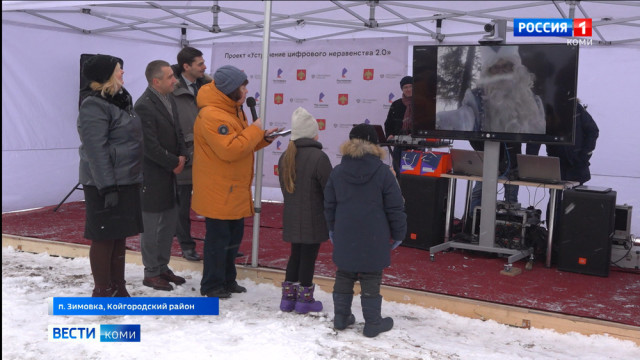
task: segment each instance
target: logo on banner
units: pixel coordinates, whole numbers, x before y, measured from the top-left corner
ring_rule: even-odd
[[[319,130],[322,131],[326,129],[326,119],[316,119],[316,120],[318,124]]]
[[[374,76],[374,69],[364,69],[363,72],[363,80],[368,81],[373,80]]]
[[[279,140],[277,140],[276,143],[276,148],[277,150],[281,150],[281,148],[282,142]]]
[[[254,96],[255,100],[256,100],[256,104],[260,104],[260,93],[258,92],[256,92]]]
[[[282,78],[283,70],[280,68],[279,67],[276,73],[276,79],[274,79],[271,81],[275,84],[286,84],[286,80]]]
[[[388,103],[392,103],[395,96],[392,92],[390,93],[389,94],[388,99]]]
[[[336,80],[338,84],[350,84],[352,80],[348,79],[347,78],[347,74],[348,70],[345,68],[343,68],[341,74],[341,78],[340,78]]]
[[[306,80],[306,69],[298,69],[296,73],[296,76],[297,80],[301,81]]]
[[[284,97],[283,93],[275,93],[274,96],[274,104],[283,104],[283,101]]]
[[[370,99],[364,98],[357,98],[356,101],[356,103],[361,104],[372,104],[378,102],[378,100],[374,98],[368,98]]]
[[[324,100],[325,95],[323,92],[320,92],[318,96],[318,103],[315,103],[314,106],[316,108],[327,108],[330,106],[324,102],[323,98]]]
[[[343,106],[348,104],[349,103],[348,98],[348,94],[339,94],[338,97],[338,104]]]
[[[275,176],[279,176],[279,171],[277,163],[275,166],[274,164],[274,174]]]

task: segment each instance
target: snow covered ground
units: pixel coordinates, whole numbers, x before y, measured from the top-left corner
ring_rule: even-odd
[[[393,316],[396,326],[390,331],[370,340],[361,334],[364,325],[358,296],[354,297],[353,311],[356,316],[356,325],[341,332],[332,329],[333,307],[330,293],[318,289],[316,298],[323,302],[325,309],[318,315],[300,315],[278,311],[280,289],[272,285],[258,284],[248,280],[239,281],[249,291],[220,302],[220,316],[47,316],[47,298],[63,296],[89,296],[93,287],[88,258],[71,259],[19,252],[11,248],[2,248],[2,359],[308,359],[593,359],[640,359],[640,347],[633,343],[606,336],[586,336],[575,333],[562,334],[549,330],[515,328],[493,322],[465,318],[437,310],[384,301],[382,308],[383,316]],[[111,343],[47,342],[47,327],[51,324],[141,324],[141,341],[137,343]],[[126,275],[129,292],[134,296],[157,296],[184,297],[197,296],[201,274],[194,272],[176,272],[187,279],[187,283],[170,292],[156,291],[142,285],[143,267],[127,263]]]

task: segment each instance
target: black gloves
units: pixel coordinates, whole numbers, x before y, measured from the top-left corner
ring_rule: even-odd
[[[119,192],[115,191],[114,192],[110,192],[106,194],[105,195],[105,201],[104,206],[105,208],[109,208],[117,206],[119,200],[118,193]]]

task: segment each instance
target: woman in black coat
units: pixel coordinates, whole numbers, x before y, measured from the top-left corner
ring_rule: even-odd
[[[143,229],[141,213],[140,187],[142,182],[143,138],[141,121],[132,108],[131,96],[123,87],[122,59],[107,55],[94,55],[83,64],[83,76],[90,81],[88,89],[83,89],[84,98],[80,106],[77,127],[81,142],[79,150],[80,157],[79,176],[85,195],[86,217],[84,237],[91,240],[89,257],[95,285],[93,292],[93,297],[129,296],[125,286],[125,237],[139,234]]]
[[[315,264],[321,243],[328,240],[328,231],[323,212],[324,189],[332,170],[332,166],[328,157],[322,150],[322,144],[318,142],[318,123],[304,108],[300,107],[292,115],[291,139],[286,150],[279,159],[279,180],[284,199],[283,240],[291,244],[291,252],[286,270],[285,280],[282,284],[282,296],[280,310],[289,312],[295,309],[297,313],[317,312],[322,310],[322,303],[313,298],[314,287],[313,280]]]

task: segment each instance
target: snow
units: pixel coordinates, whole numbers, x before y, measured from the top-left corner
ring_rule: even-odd
[[[363,324],[359,296],[354,297],[353,308],[357,324],[341,332],[332,328],[333,308],[331,293],[317,288],[315,297],[324,303],[324,311],[317,315],[301,315],[279,311],[280,288],[270,284],[258,284],[246,279],[238,282],[249,290],[220,301],[220,316],[47,316],[47,298],[63,296],[89,296],[93,286],[88,257],[72,259],[20,252],[9,247],[2,249],[2,359],[185,359],[488,359],[640,359],[640,347],[631,341],[624,341],[605,335],[585,336],[577,333],[561,334],[551,330],[514,328],[494,322],[465,318],[438,310],[384,301],[382,307],[383,316],[393,316],[395,324],[392,330],[371,339],[362,336]],[[141,324],[141,343],[47,342],[47,327],[52,324],[96,325],[103,324]],[[157,291],[142,285],[143,266],[127,263],[126,274],[129,292],[134,296],[155,296],[182,297],[199,296],[200,273],[185,271],[176,273],[186,278],[187,283],[170,292]]]

